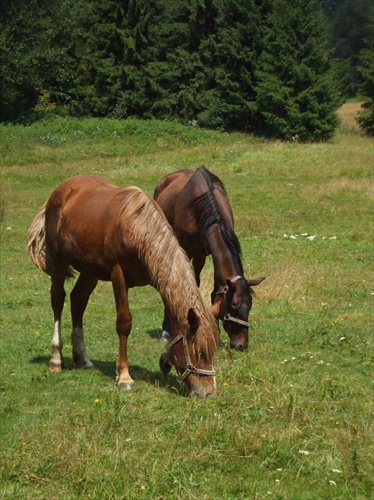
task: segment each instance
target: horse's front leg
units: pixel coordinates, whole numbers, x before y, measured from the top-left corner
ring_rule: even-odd
[[[200,275],[203,268],[204,267],[206,258],[204,254],[198,254],[193,257],[192,261],[196,282],[199,288],[200,286]]]
[[[113,268],[111,276],[117,311],[116,328],[119,339],[119,354],[116,365],[117,371],[117,380],[118,386],[124,389],[131,389],[134,383],[129,373],[127,350],[127,345],[128,337],[130,333],[132,324],[132,318],[128,304],[128,293],[124,276],[120,266],[117,265]]]
[[[50,360],[50,371],[55,372],[63,371],[64,363],[62,353],[63,344],[61,330],[61,318],[66,294],[64,288],[64,283],[65,279],[64,275],[53,275],[51,278],[52,282],[51,287],[51,304],[54,315],[54,331],[51,343],[52,356]]]
[[[97,285],[98,279],[89,275],[81,274],[78,279],[70,295],[71,304],[72,326],[73,324],[72,337],[72,345],[74,364],[75,368],[89,368],[93,367],[93,363],[89,360],[87,356],[84,342],[83,319],[84,312],[87,306],[88,301],[91,294]]]

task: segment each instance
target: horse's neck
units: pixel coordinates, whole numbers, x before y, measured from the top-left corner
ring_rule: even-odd
[[[208,237],[209,246],[213,261],[215,283],[224,282],[228,279],[231,279],[238,275],[238,271],[235,266],[235,260],[233,254],[227,246],[223,238],[221,233],[216,226],[212,226],[209,230]]]

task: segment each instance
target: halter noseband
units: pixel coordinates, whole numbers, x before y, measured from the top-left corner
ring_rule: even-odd
[[[246,327],[250,327],[248,322],[235,317],[231,315],[227,312],[226,311],[223,316],[223,321],[229,321],[237,323],[242,325]],[[215,294],[218,295],[223,295],[224,299],[224,304],[225,312],[226,310],[226,295],[229,289],[228,285],[226,285],[223,291],[219,291]],[[243,277],[239,275],[236,275],[231,281],[230,279],[231,283],[233,283],[237,281]]]
[[[178,378],[178,380],[181,384],[187,376],[193,373],[194,374],[209,376],[215,376],[215,370],[206,370],[197,368],[192,364],[189,353],[188,347],[187,340],[185,335],[180,334],[168,344],[168,350],[175,345],[178,341],[182,340],[183,344],[186,361],[187,367],[185,371]]]

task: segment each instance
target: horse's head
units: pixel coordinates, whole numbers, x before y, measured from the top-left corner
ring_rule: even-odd
[[[224,328],[230,339],[230,347],[239,350],[243,350],[247,348],[248,344],[248,329],[249,325],[248,321],[249,315],[252,305],[252,287],[262,282],[266,278],[260,278],[248,280],[241,276],[237,276],[231,280],[226,280],[226,283],[221,285],[218,289],[214,291],[212,296],[213,304],[211,311],[214,316],[222,321]]]
[[[216,347],[217,331],[212,331],[210,337],[203,339],[204,335],[198,330],[202,328],[201,321],[193,308],[189,309],[187,318],[184,325],[179,325],[172,327],[173,337],[168,346],[167,352],[163,353],[160,360],[160,368],[164,373],[168,373],[174,365],[179,375],[178,381],[186,383],[191,396],[205,397],[214,395],[216,391],[216,386],[215,373],[213,367],[213,355]],[[211,329],[216,328],[215,322],[211,322]]]

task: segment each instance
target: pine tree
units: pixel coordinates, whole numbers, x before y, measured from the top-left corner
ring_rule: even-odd
[[[228,130],[235,130],[250,131],[254,129],[256,120],[255,91],[254,93],[255,70],[260,48],[261,33],[261,16],[260,9],[254,0],[225,0],[217,3],[217,12],[215,20],[215,31],[208,36],[201,44],[200,53],[204,69],[202,90],[199,94],[202,105],[202,110],[197,116],[197,120],[200,125]]]
[[[372,15],[368,23],[368,31],[371,35],[365,41],[367,46],[361,51],[360,56],[361,64],[358,69],[360,71],[363,81],[359,88],[359,93],[363,100],[363,110],[360,112],[357,120],[363,130],[369,135],[374,135],[374,15]]]
[[[81,5],[72,0],[1,0],[0,9],[0,120],[13,120],[29,114],[35,107],[41,94],[48,95],[51,102],[61,105],[67,103],[74,75],[75,60],[70,51],[71,39],[78,29],[82,15]]]
[[[286,0],[273,0],[266,22],[266,31],[263,50],[259,60],[257,91],[257,103],[260,123],[259,132],[271,136],[288,140],[297,139],[304,141],[329,139],[333,134],[338,122],[335,111],[338,104],[338,95],[331,73],[327,56],[323,16],[318,3],[314,0],[296,0],[291,3]]]

